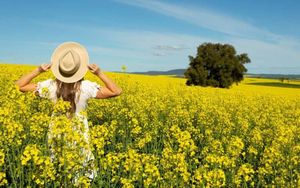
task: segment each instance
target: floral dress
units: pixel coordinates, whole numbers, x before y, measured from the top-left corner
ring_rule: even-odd
[[[94,160],[94,157],[90,148],[89,143],[89,135],[88,133],[89,129],[88,122],[86,116],[80,113],[86,109],[88,99],[96,97],[97,93],[101,88],[102,87],[95,82],[92,82],[88,80],[83,80],[81,83],[79,92],[76,92],[75,99],[76,109],[75,113],[76,117],[80,120],[84,127],[78,131],[76,130],[79,130],[79,128],[70,132],[71,134],[76,131],[77,131],[81,137],[83,137],[84,142],[87,143],[87,148],[86,146],[84,150],[79,150],[83,157],[83,165],[85,165],[89,162]],[[36,91],[40,97],[42,97],[47,98],[51,100],[55,103],[57,102],[57,98],[56,94],[57,86],[56,81],[51,79],[46,80],[41,82],[38,82],[37,85]],[[50,140],[53,136],[55,131],[53,127],[54,123],[50,123],[49,128],[48,136],[48,140]],[[86,175],[92,178],[96,175],[96,170],[93,170]],[[47,88],[48,92],[45,93],[43,89]],[[54,114],[51,115],[54,116]],[[61,125],[64,126],[66,125]]]

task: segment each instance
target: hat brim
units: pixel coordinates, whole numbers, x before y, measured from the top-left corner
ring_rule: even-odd
[[[87,50],[80,44],[76,42],[67,42],[60,44],[54,51],[51,58],[51,60],[52,65],[51,66],[51,70],[55,77],[59,80],[66,83],[73,83],[78,81],[84,77],[88,70],[89,58]],[[67,77],[61,74],[59,68],[59,60],[68,50],[72,50],[76,52],[77,52],[80,58],[80,65],[76,73],[75,73],[71,76]]]

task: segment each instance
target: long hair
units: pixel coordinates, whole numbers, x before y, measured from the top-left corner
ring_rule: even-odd
[[[56,80],[57,87],[56,94],[57,98],[61,98],[65,101],[66,101],[70,102],[71,106],[70,110],[69,112],[73,115],[76,111],[76,101],[77,103],[79,99],[81,82],[83,79],[82,77],[82,79],[76,82],[72,83],[66,83],[61,81],[57,79]],[[77,97],[75,100],[76,94],[77,91],[78,93]]]

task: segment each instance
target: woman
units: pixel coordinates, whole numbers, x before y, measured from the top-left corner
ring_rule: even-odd
[[[20,91],[25,92],[33,91],[39,96],[48,98],[55,102],[60,98],[71,103],[71,107],[66,115],[70,118],[75,115],[81,118],[85,127],[83,135],[88,144],[88,125],[87,118],[81,115],[80,112],[86,108],[87,101],[91,98],[102,99],[119,96],[122,91],[114,82],[103,73],[97,65],[94,64],[88,65],[88,54],[84,47],[75,42],[66,42],[57,47],[51,57],[51,64],[43,64],[28,74],[21,77],[16,83]],[[51,67],[52,72],[56,78],[55,80],[50,79],[36,83],[31,83],[31,80],[44,72],[48,71]],[[95,75],[104,82],[105,86],[99,86],[97,83],[82,79],[88,70],[88,69]],[[94,158],[91,150],[87,151],[84,163],[86,163]],[[51,125],[50,123],[48,138],[51,138]],[[96,174],[93,171],[92,174],[88,175],[91,179]],[[43,92],[44,88],[49,89],[47,94]]]

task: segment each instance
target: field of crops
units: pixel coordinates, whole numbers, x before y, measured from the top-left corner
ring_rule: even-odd
[[[13,83],[23,74],[30,72],[34,66],[0,65],[0,186],[19,187],[69,187],[73,186],[94,187],[266,187],[300,187],[300,89],[297,83],[281,83],[276,80],[246,78],[244,82],[230,89],[223,89],[196,87],[186,87],[184,79],[162,76],[151,76],[114,73],[106,73],[124,90],[121,96],[115,98],[90,100],[86,113],[89,121],[90,145],[84,142],[81,135],[71,127],[80,125],[75,118],[72,122],[63,115],[68,107],[67,103],[60,101],[54,105],[51,101],[36,96],[32,93],[20,93]],[[91,147],[96,160],[94,164],[98,175],[90,182],[85,172],[91,169],[91,165],[83,166],[82,148]],[[50,122],[54,123],[55,135],[50,143],[54,143],[55,157],[51,158],[47,133]],[[47,71],[32,81],[36,82],[54,77]],[[104,84],[93,75],[88,73],[85,79]],[[50,117],[54,111],[56,116]]]

